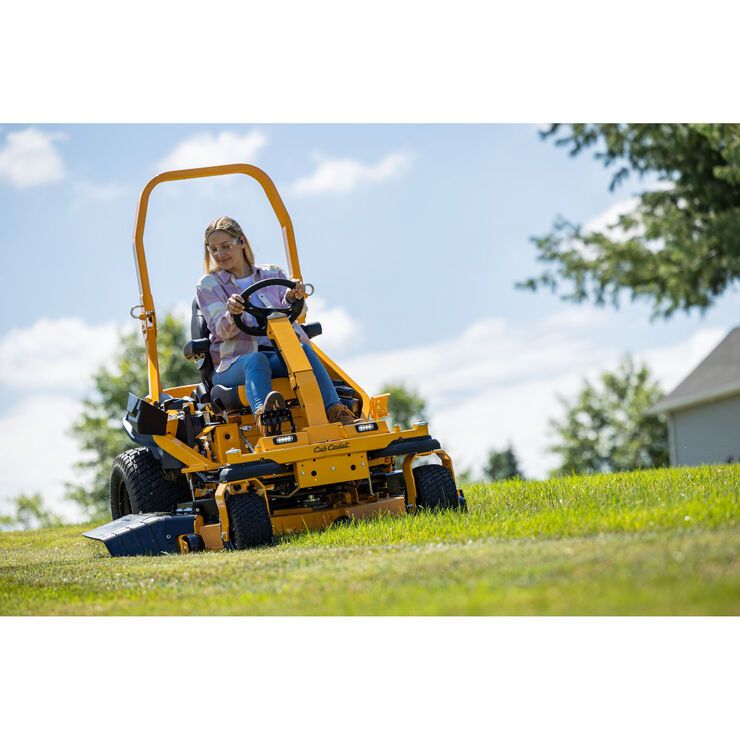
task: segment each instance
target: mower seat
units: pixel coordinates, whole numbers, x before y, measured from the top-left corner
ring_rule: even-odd
[[[235,410],[243,410],[248,413],[252,413],[247,399],[244,385],[230,387],[222,385],[216,384],[211,386],[210,391],[210,399],[213,406],[221,412]],[[290,401],[298,398],[291,386],[288,378],[274,378],[272,382],[273,390],[280,392],[286,401]]]
[[[211,378],[214,368],[210,352],[209,331],[204,317],[198,305],[197,300],[193,300],[191,320],[191,339],[183,349],[184,356],[195,361],[202,381],[196,393],[197,400],[201,403],[211,402],[219,411],[244,410],[250,411],[244,385],[229,387],[212,383]],[[274,378],[273,389],[279,391],[287,402],[297,398],[287,378]],[[304,324],[303,328],[310,339],[322,333],[321,323],[315,322],[310,324]],[[269,347],[264,350],[260,351],[270,351]]]

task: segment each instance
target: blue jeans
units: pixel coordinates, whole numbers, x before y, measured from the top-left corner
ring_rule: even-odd
[[[287,366],[277,352],[254,352],[238,357],[224,372],[213,372],[212,383],[232,387],[244,384],[247,398],[253,413],[262,407],[266,397],[272,390],[272,378],[288,377]],[[326,408],[340,402],[336,390],[328,373],[313,349],[310,345],[301,344],[313,370]]]

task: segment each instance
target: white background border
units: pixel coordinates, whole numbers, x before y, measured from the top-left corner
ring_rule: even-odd
[[[140,1],[112,4],[71,0],[65,3],[33,2],[3,8],[1,122],[473,122],[738,120],[736,6],[711,0],[702,3],[623,1],[617,4],[521,2],[500,10],[481,2],[293,2],[272,3]],[[736,736],[737,619],[177,619],[7,618],[0,620],[2,659],[0,686],[8,735],[97,737],[252,736],[395,737],[723,737]]]

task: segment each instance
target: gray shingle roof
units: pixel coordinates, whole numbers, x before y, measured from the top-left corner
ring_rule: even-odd
[[[735,327],[720,343],[676,388],[650,410],[654,413],[668,412],[740,393],[740,327]]]

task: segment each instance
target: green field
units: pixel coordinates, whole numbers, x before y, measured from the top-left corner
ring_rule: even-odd
[[[0,613],[7,615],[508,615],[697,615],[740,615],[740,464],[566,478],[540,482],[510,482],[494,485],[473,484],[466,489],[469,513],[448,512],[368,521],[280,539],[274,547],[239,552],[211,552],[180,556],[110,558],[101,544],[81,538],[82,526],[0,534]]]

